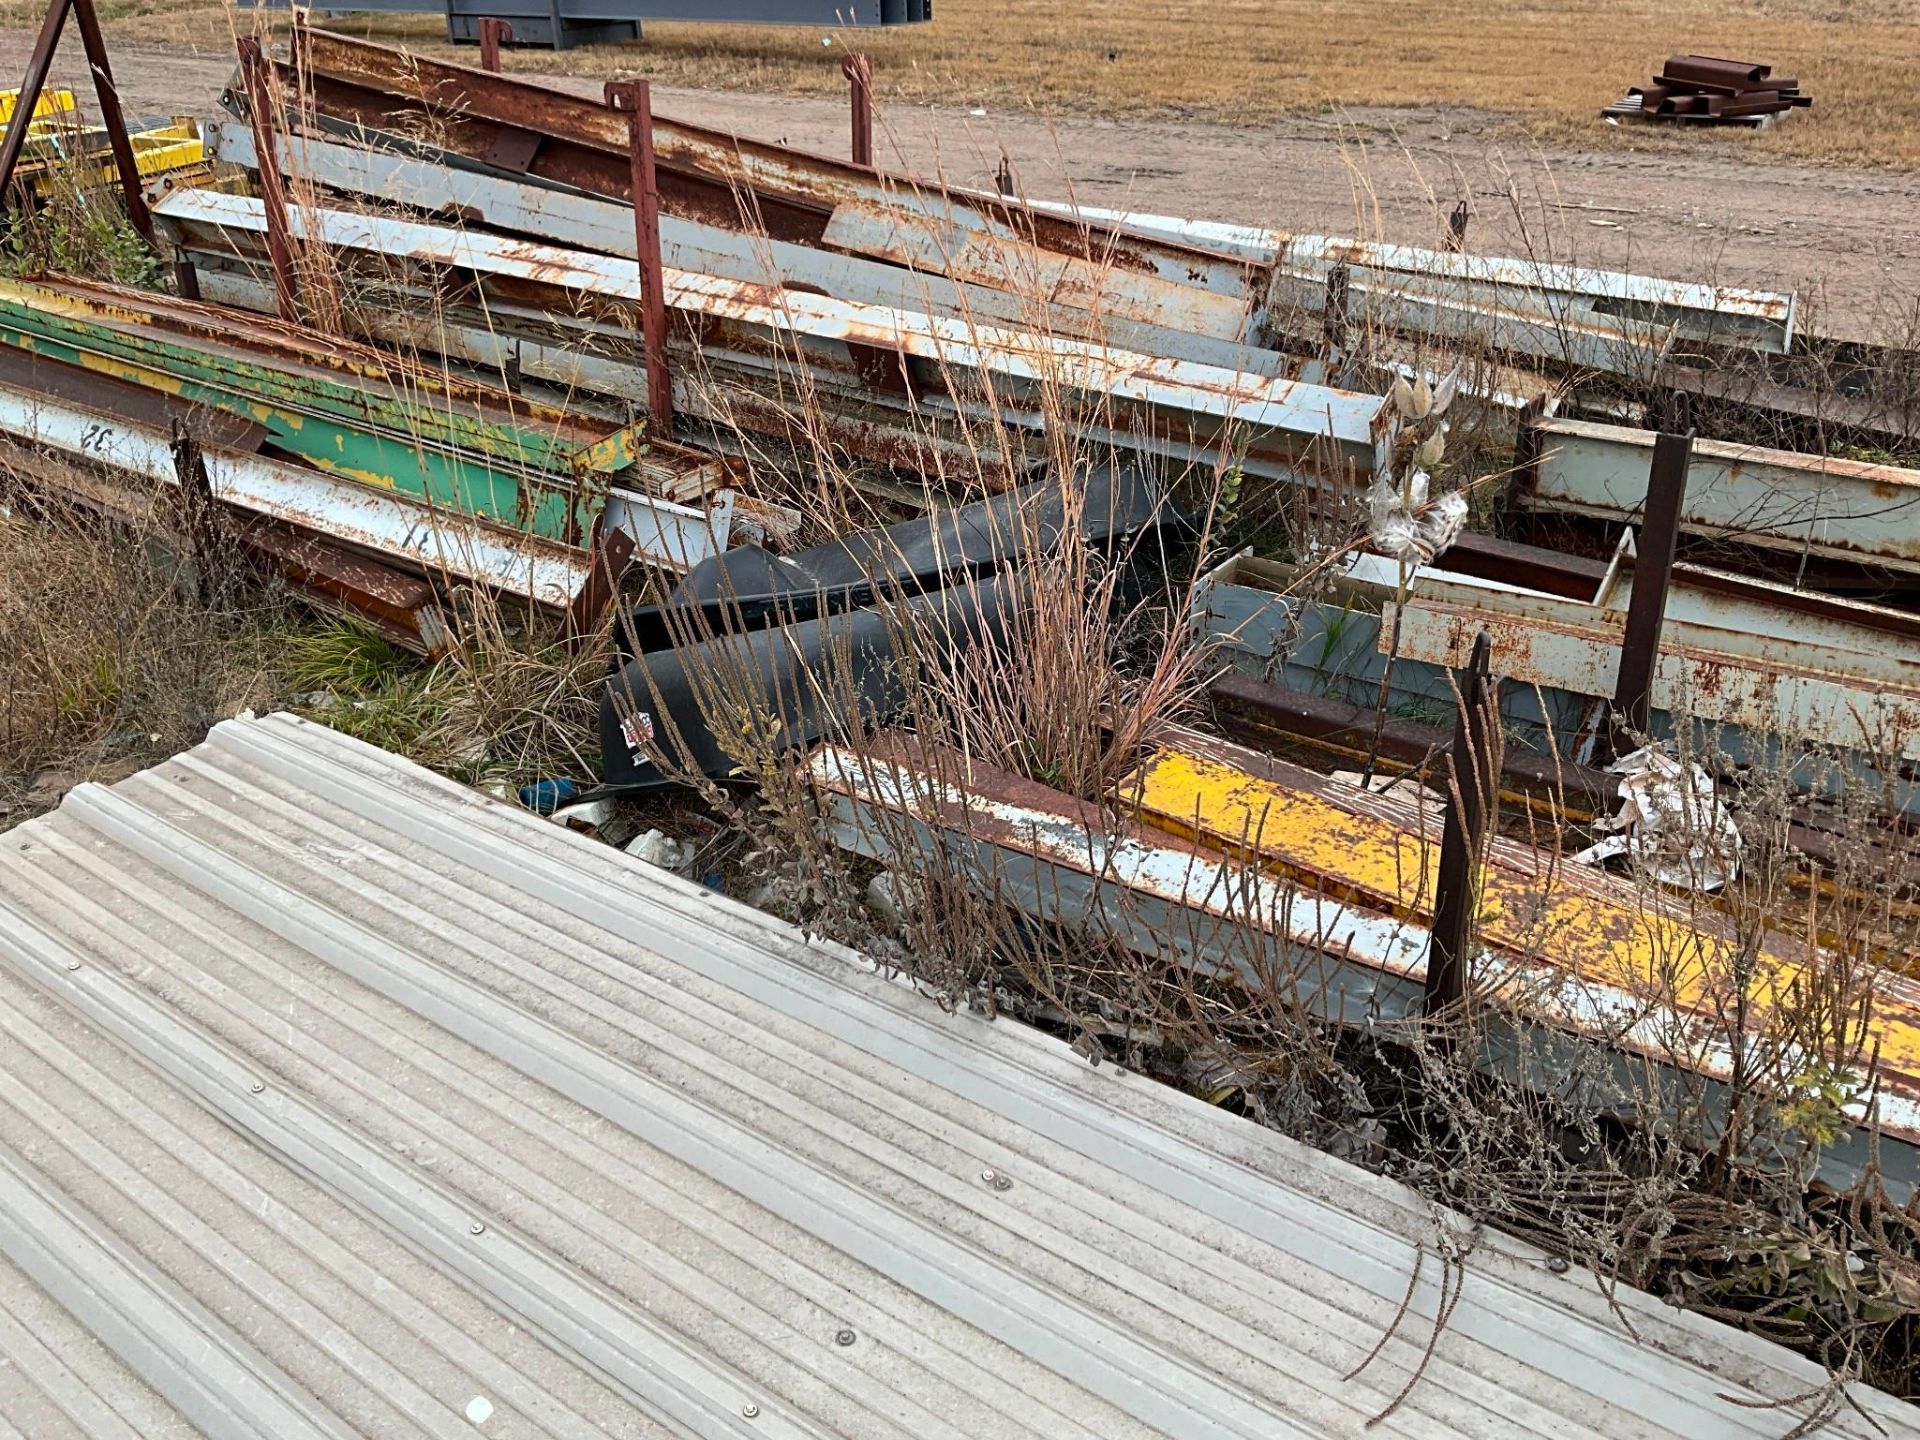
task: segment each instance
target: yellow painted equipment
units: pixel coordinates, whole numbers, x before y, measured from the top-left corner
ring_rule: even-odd
[[[1353,901],[1423,926],[1430,922],[1444,808],[1437,798],[1421,813],[1298,767],[1196,734],[1183,733],[1178,747],[1157,751],[1122,785],[1120,795],[1143,824],[1248,860],[1297,884],[1303,891]],[[1740,947],[1725,917],[1704,900],[1691,904],[1596,870],[1568,865],[1555,853],[1496,838],[1484,874],[1477,921],[1478,945],[1683,1012],[1706,1014],[1725,999]],[[1879,979],[1866,1048],[1877,1049],[1888,1088],[1911,1095],[1920,1086],[1920,985],[1889,971]],[[1776,931],[1761,942],[1761,972],[1750,990],[1757,1012],[1768,1011],[1815,982],[1823,951]]]

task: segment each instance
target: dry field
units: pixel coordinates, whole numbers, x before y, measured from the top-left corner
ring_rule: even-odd
[[[839,53],[850,42],[875,55],[881,98],[897,103],[1033,107],[1043,113],[1191,117],[1231,123],[1259,123],[1287,114],[1354,107],[1447,105],[1510,116],[1516,134],[1545,143],[1625,148],[1678,144],[1734,146],[1770,157],[1900,169],[1920,168],[1920,0],[1605,0],[1491,0],[1452,6],[1389,0],[1091,0],[1067,6],[1035,0],[941,0],[932,26],[828,36],[816,29],[650,26],[645,45],[513,55],[510,67],[585,75],[641,72],[665,84],[786,93],[840,92]],[[1815,108],[1764,134],[1652,135],[1646,127],[1606,127],[1595,112],[1679,50],[1765,61],[1798,77],[1816,98]],[[226,45],[231,22],[220,0],[104,0],[112,29],[133,39]],[[361,17],[327,22],[428,44],[445,33],[435,19]],[[0,0],[0,24],[31,24],[42,8],[38,0]]]

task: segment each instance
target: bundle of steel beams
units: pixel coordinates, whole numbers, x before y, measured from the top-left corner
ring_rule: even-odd
[[[77,469],[42,478],[87,503],[122,512],[151,484],[173,487],[235,517],[234,542],[327,605],[353,609],[409,648],[434,653],[449,642],[433,585],[446,577],[474,583],[549,611],[566,610],[593,574],[588,541],[621,533],[641,560],[683,571],[727,544],[733,500],[729,467],[709,454],[645,437],[644,426],[616,424],[533,401],[333,337],[203,304],[73,280],[35,282],[0,282],[0,433],[136,484],[99,483]]]
[[[1218,659],[1252,678],[1276,679],[1293,691],[1376,705],[1384,676],[1396,714],[1430,712],[1449,725],[1456,703],[1452,671],[1463,665],[1477,635],[1490,637],[1494,669],[1509,680],[1500,701],[1510,736],[1574,764],[1589,763],[1605,730],[1621,664],[1624,627],[1634,580],[1629,551],[1595,577],[1578,564],[1551,576],[1552,552],[1538,552],[1540,572],[1516,581],[1464,554],[1412,569],[1364,552],[1346,558],[1329,598],[1296,598],[1297,568],[1239,557],[1208,575],[1195,592],[1195,627]],[[1920,621],[1906,612],[1791,589],[1699,567],[1676,566],[1668,584],[1660,648],[1652,679],[1653,728],[1670,737],[1685,716],[1695,750],[1711,735],[1714,746],[1740,760],[1780,759],[1812,786],[1831,789],[1842,782],[1805,750],[1809,744],[1843,754],[1903,813],[1920,815],[1920,793],[1906,777],[1910,763],[1920,759]]]
[[[675,407],[782,434],[794,425],[792,414],[765,403],[769,394],[810,395],[828,401],[817,419],[854,455],[923,468],[938,447],[978,467],[981,441],[1000,445],[1002,424],[1039,434],[1049,422],[1051,397],[1073,396],[1085,440],[1210,465],[1226,450],[1243,450],[1245,471],[1293,481],[1347,482],[1379,472],[1390,458],[1397,417],[1384,397],[1241,373],[1221,366],[1124,351],[1099,342],[849,301],[780,286],[777,276],[755,281],[669,267],[663,270],[670,350],[686,358],[675,369]],[[639,268],[632,260],[508,238],[464,225],[428,224],[342,210],[306,209],[291,216],[298,234],[319,237],[334,253],[359,257],[401,291],[392,309],[362,303],[348,319],[443,354],[622,401],[640,401],[647,391],[633,312],[642,296]],[[156,206],[155,217],[195,266],[206,295],[267,310],[272,304],[263,206],[245,197],[189,189],[169,195]],[[1011,475],[1015,457],[985,457]]]
[[[1682,282],[1544,261],[1440,251],[1097,207],[1041,202],[1041,208],[1063,215],[1242,256],[1250,262],[1274,267],[1275,295],[1316,315],[1325,309],[1328,276],[1338,267],[1347,267],[1352,319],[1423,333],[1446,333],[1546,360],[1635,375],[1645,374],[1675,340],[1782,355],[1793,346],[1796,306],[1793,294]]]
[[[1110,797],[1135,819],[1116,821],[1102,807],[894,735],[858,751],[826,746],[808,767],[840,845],[886,863],[951,865],[993,900],[1218,979],[1237,978],[1337,1023],[1387,1028],[1419,1014],[1429,945],[1436,830],[1366,792],[1204,736],[1180,734]],[[1778,934],[1763,937],[1754,1005],[1732,1025],[1717,1000],[1742,947],[1721,921],[1599,872],[1571,872],[1524,846],[1494,845],[1482,894],[1482,947],[1473,960],[1477,989],[1503,1012],[1478,1060],[1486,1069],[1525,1082],[1579,1080],[1600,1104],[1636,1093],[1646,1077],[1624,1067],[1651,1064],[1674,1105],[1723,1092],[1744,1061],[1757,1061],[1771,1007],[1784,1003],[1809,963],[1804,946]],[[1873,1099],[1853,1108],[1855,1128],[1822,1156],[1823,1176],[1844,1186],[1873,1165],[1903,1195],[1920,1176],[1920,985],[1892,973],[1877,980],[1874,1028],[1859,1054],[1830,1057],[1840,1071],[1863,1070],[1875,1052],[1881,1068]]]
[[[1673,55],[1648,85],[1630,87],[1626,97],[1603,111],[1607,116],[1705,123],[1762,125],[1794,109],[1811,107],[1813,101],[1793,78],[1774,75],[1769,65],[1697,55]]]

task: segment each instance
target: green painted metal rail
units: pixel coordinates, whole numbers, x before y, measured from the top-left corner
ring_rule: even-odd
[[[0,342],[106,377],[135,383],[242,416],[264,427],[272,447],[324,471],[426,499],[455,511],[517,526],[548,538],[578,543],[590,532],[610,480],[645,450],[634,429],[608,431],[605,424],[387,357],[357,344],[165,297],[66,280],[41,283],[0,282]]]

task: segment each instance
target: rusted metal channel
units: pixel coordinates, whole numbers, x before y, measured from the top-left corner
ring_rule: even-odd
[[[659,117],[655,126],[663,208],[670,213],[807,243],[819,243],[834,212],[848,202],[913,212],[1111,270],[1247,299],[1265,291],[1262,267],[1193,246],[1031,211],[1024,206],[765,143]],[[622,199],[631,199],[624,118],[590,99],[310,29],[301,41],[315,111],[337,123],[419,133],[418,117],[430,113],[436,138],[478,163]]]
[[[1782,555],[1788,568],[1808,556],[1920,575],[1920,471],[1885,464],[1699,438],[1694,442],[1680,527],[1687,534],[1736,542]],[[1539,421],[1521,446],[1520,502],[1532,508],[1617,521],[1635,521],[1646,505],[1648,466],[1656,438],[1652,432],[1582,421],[1550,419]]]

